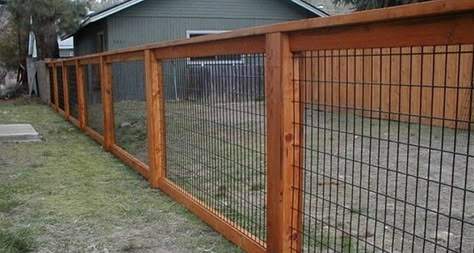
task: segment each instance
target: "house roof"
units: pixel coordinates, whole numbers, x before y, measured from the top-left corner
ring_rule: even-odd
[[[99,11],[89,14],[81,23],[79,28],[76,32],[91,23],[93,23],[103,19],[123,10],[145,1],[146,0],[126,0],[122,2],[103,9]],[[330,15],[321,9],[316,7],[310,3],[309,3],[304,0],[288,0],[296,5],[309,11],[321,17],[328,16]],[[71,37],[74,33],[68,34],[61,36],[62,40]]]

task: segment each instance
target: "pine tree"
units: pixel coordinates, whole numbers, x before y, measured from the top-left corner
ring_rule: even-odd
[[[429,0],[334,0],[332,1],[336,4],[349,4],[355,6],[356,11],[357,10],[365,10],[395,6],[400,5],[413,3],[420,2],[431,1]]]

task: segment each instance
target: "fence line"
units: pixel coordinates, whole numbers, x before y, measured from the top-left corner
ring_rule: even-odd
[[[474,205],[474,152],[474,66],[474,3],[470,0],[440,0],[430,2],[334,17],[311,19],[194,38],[47,62],[51,70],[52,95],[50,103],[53,108],[146,178],[152,187],[160,189],[184,205],[220,233],[247,252],[320,252],[395,251],[466,252],[474,247]],[[123,87],[124,83],[117,84],[117,79],[127,71],[126,63],[144,62],[144,81],[145,97],[114,96],[114,87]],[[235,59],[235,55],[242,55],[241,67],[228,67],[223,58]],[[189,64],[191,58],[202,59],[202,67]],[[126,64],[113,69],[114,64]]]

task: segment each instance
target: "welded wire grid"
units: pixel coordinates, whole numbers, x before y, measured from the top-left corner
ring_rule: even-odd
[[[87,126],[101,134],[103,134],[104,124],[102,97],[101,92],[100,69],[100,64],[88,64],[83,66],[84,70],[84,79],[87,116]]]
[[[302,252],[474,252],[474,153],[473,44],[423,47],[326,50],[299,53],[294,56],[295,73],[294,80],[299,86],[300,90],[295,89],[294,110],[303,114],[304,122],[294,122],[294,127],[304,130],[303,145],[295,147],[303,152],[304,163],[292,166],[303,174],[302,182],[295,182],[295,190],[301,193],[303,209],[293,208],[302,218],[302,227],[294,228],[298,230],[303,242]],[[301,251],[295,242],[292,246],[294,252]]]
[[[266,236],[266,154],[265,144],[266,132],[266,117],[264,95],[264,55],[260,54],[196,58],[172,59],[163,61],[165,95],[166,146],[167,154],[167,177],[181,188],[181,190],[191,195],[225,220],[249,232],[252,238],[262,244]]]
[[[62,66],[56,66],[57,76],[57,82],[58,102],[58,108],[64,111],[65,107],[64,102],[64,94],[63,79]]]
[[[79,119],[79,109],[78,100],[77,83],[76,70],[76,66],[74,65],[68,65],[67,67],[66,65],[67,71],[68,84],[69,108],[70,116],[71,116],[76,119]]]
[[[115,130],[116,144],[135,157],[148,164],[147,118],[145,89],[145,80],[144,65],[143,61],[128,61],[130,62],[112,63],[112,82]]]
[[[53,77],[54,69],[52,67],[48,67],[49,74],[50,94],[50,103],[54,105],[56,104],[55,97],[54,81]]]

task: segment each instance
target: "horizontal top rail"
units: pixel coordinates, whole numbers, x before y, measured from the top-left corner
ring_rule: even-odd
[[[182,39],[138,46],[82,56],[65,59],[48,59],[47,63],[52,64],[66,61],[66,62],[100,57],[105,56],[112,56],[122,54],[127,54],[147,50],[169,48],[194,44],[227,40],[246,37],[259,36],[264,36],[265,34],[283,32],[295,32],[309,30],[374,23],[421,18],[440,15],[444,15],[469,12],[474,10],[474,0],[436,0],[433,1],[381,9],[356,12],[350,14],[327,17],[307,19],[276,24],[243,29],[219,34],[214,34],[196,37],[188,39]]]

